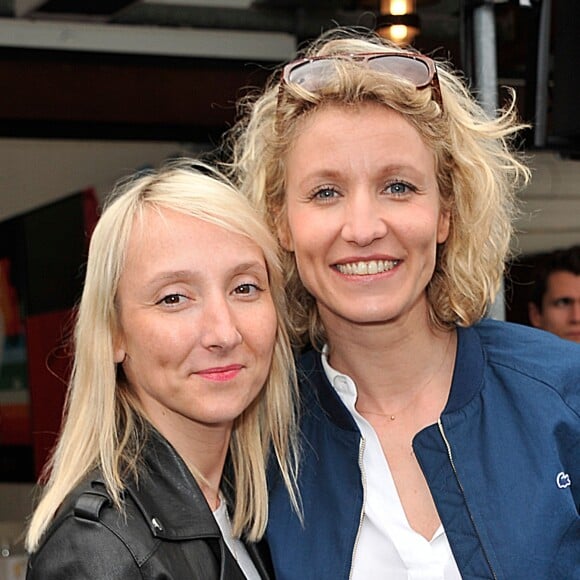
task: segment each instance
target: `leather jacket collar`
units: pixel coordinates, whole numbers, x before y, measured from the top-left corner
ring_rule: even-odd
[[[140,471],[139,479],[129,481],[125,491],[130,494],[150,526],[153,536],[164,539],[187,539],[203,537],[217,537],[221,535],[214,517],[198,485],[188,468],[173,447],[155,430],[151,428],[143,452],[143,461]]]
[[[153,536],[165,540],[214,539],[220,547],[222,566],[222,576],[231,577],[226,573],[228,567],[234,564],[222,538],[220,529],[196,481],[182,459],[173,447],[161,434],[151,427],[142,452],[142,461],[139,467],[139,479],[127,481],[124,493],[130,495],[146,521]],[[257,543],[245,543],[248,552],[262,578],[268,580],[272,578],[272,568],[271,557],[265,541]],[[100,470],[96,470],[90,479],[91,487],[104,487],[104,481]],[[224,493],[230,506],[233,495],[227,486]]]

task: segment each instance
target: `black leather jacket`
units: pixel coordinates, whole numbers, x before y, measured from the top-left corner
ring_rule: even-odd
[[[106,491],[99,471],[92,472],[67,498],[47,531],[37,551],[30,558],[26,580],[214,580],[243,580],[245,577],[225,544],[217,524],[197,484],[183,461],[167,441],[153,430],[147,441],[138,483],[129,482],[123,495],[125,515],[115,509]],[[263,579],[273,578],[268,550],[264,544],[246,546]]]

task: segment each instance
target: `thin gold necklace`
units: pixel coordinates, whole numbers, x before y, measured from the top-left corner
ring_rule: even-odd
[[[362,409],[357,407],[357,411],[361,414],[369,414],[387,418],[391,421],[395,421],[397,416],[403,414],[414,402],[419,395],[424,392],[424,391],[443,367],[448,357],[450,347],[452,340],[452,334],[450,334],[441,363],[437,369],[431,374],[429,378],[416,393],[412,398],[407,405],[398,411],[397,414],[389,413],[384,413]]]

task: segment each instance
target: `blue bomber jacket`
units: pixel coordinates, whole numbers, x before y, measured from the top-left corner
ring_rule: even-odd
[[[484,579],[533,580],[580,579],[580,346],[542,331],[503,322],[485,320],[469,328],[458,328],[457,356],[449,399],[438,423],[425,428],[413,439],[413,448],[429,486],[462,577],[466,580]],[[308,351],[299,360],[302,401],[302,460],[299,484],[305,519],[302,525],[292,509],[285,488],[275,473],[271,478],[270,520],[267,535],[278,580],[348,580],[364,507],[364,486],[361,471],[363,442],[358,428],[325,376],[319,353]]]

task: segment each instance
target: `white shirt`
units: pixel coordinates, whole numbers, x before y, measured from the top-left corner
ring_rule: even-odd
[[[390,469],[377,435],[370,423],[357,412],[355,405],[357,398],[356,386],[351,378],[338,372],[330,366],[325,352],[322,361],[326,375],[359,427],[364,441],[363,461],[364,511],[362,524],[353,557],[352,580],[364,580],[384,578],[391,580],[462,580],[444,530],[441,524],[430,541],[411,528],[398,495]]]
[[[245,576],[249,580],[260,580],[260,576],[242,541],[233,537],[231,524],[227,510],[226,502],[223,497],[220,497],[220,504],[213,514],[220,529],[225,542],[232,555],[233,555]]]

